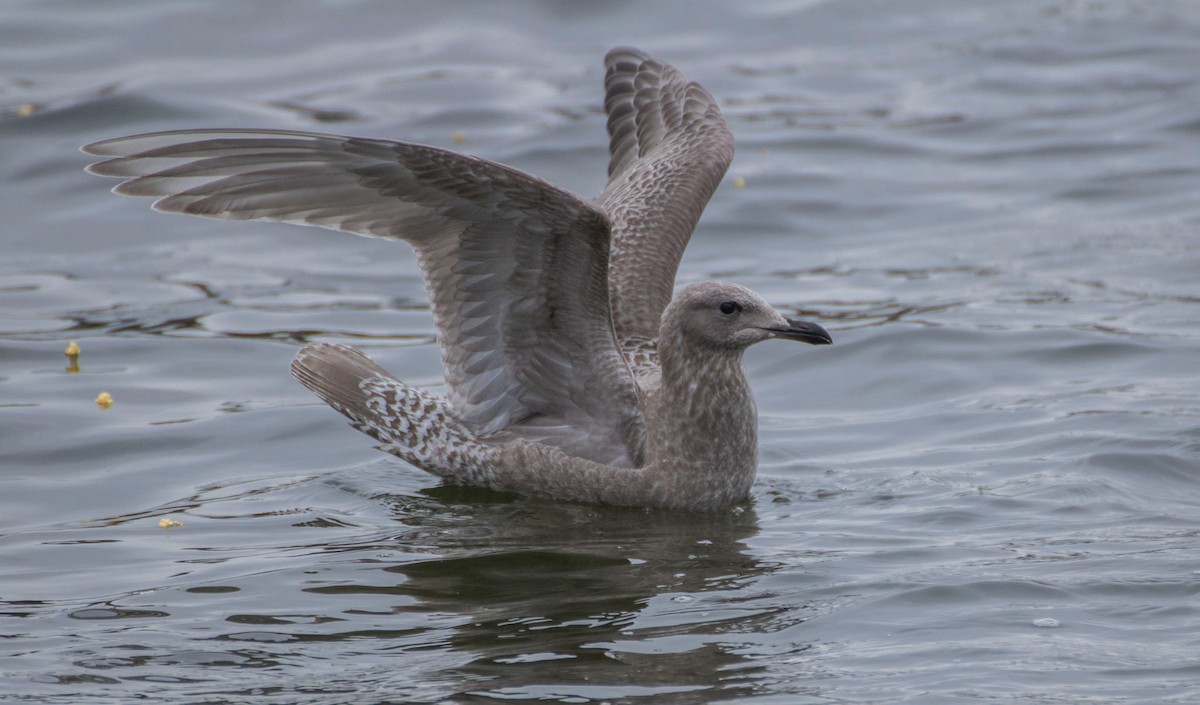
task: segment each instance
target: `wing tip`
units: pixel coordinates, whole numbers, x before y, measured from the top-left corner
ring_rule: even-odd
[[[120,177],[125,174],[114,173],[115,166],[122,161],[121,158],[117,157],[94,162],[84,167],[85,172],[92,175],[104,177]],[[85,152],[89,154],[99,154],[95,152]]]
[[[82,145],[78,149],[83,153],[95,156],[116,156],[108,150],[109,145],[121,138],[109,139],[99,140]]]
[[[83,145],[79,148],[81,152],[94,156],[117,158],[130,156],[138,151],[127,146],[121,146],[147,141],[145,140],[176,134],[181,134],[186,131],[164,131],[121,136],[94,141]]]
[[[604,62],[606,66],[610,67],[625,59],[635,60],[639,64],[652,58],[648,53],[635,47],[622,45],[615,47],[606,52]]]

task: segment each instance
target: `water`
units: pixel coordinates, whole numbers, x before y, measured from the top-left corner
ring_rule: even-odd
[[[66,3],[9,2],[0,27],[0,239],[0,693],[6,702],[357,703],[514,701],[692,703],[1179,703],[1200,701],[1200,68],[1200,5],[1182,1],[627,3],[146,2]],[[286,365],[302,340],[351,341],[412,383],[441,383],[425,296],[406,248],[318,230],[162,216],[83,173],[85,141],[155,129],[250,126],[322,130],[423,141],[501,160],[584,194],[601,190],[606,160],[599,90],[603,51],[619,43],[640,46],[674,63],[719,97],[739,142],[739,154],[687,254],[679,279],[732,278],[833,330],[835,346],[759,345],[746,359],[761,411],[761,469],[751,506],[710,516],[558,505],[445,486],[384,456],[290,378]],[[80,341],[79,374],[65,373],[68,341]],[[107,411],[92,402],[104,390],[116,401]]]

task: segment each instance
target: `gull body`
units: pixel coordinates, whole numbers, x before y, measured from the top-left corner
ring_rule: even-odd
[[[114,192],[155,197],[155,209],[217,218],[290,222],[409,242],[415,249],[431,300],[449,391],[445,398],[408,386],[348,345],[314,344],[301,349],[291,367],[296,378],[378,442],[378,447],[447,480],[557,500],[698,510],[722,509],[747,499],[757,466],[757,415],[741,356],[751,344],[776,338],[823,345],[832,340],[817,324],[785,319],[753,291],[729,282],[703,282],[685,288],[672,298],[676,269],[692,231],[733,156],[733,138],[712,96],[671,67],[633,49],[615,49],[606,56],[606,102],[611,156],[608,185],[596,201],[588,201],[514,169],[482,159],[411,143],[291,131],[249,130],[192,130],[138,135],[92,143],[83,150],[107,158],[88,167],[92,173],[125,179]]]

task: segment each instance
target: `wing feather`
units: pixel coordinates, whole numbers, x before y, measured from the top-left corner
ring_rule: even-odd
[[[526,423],[575,429],[560,441],[580,453],[624,464],[640,462],[641,421],[636,387],[613,334],[607,281],[610,235],[607,215],[575,195],[503,165],[422,145],[313,133],[260,130],[192,130],[132,136],[88,144],[83,151],[108,158],[89,167],[90,173],[126,179],[113,190],[123,194],[154,197],[157,210],[228,219],[281,221],[408,241],[417,253],[432,302],[453,410],[478,434],[491,434]]]
[[[662,312],[672,298],[676,272],[684,251],[703,210],[732,160],[735,141],[713,97],[700,85],[686,80],[676,69],[632,48],[613,49],[606,57],[605,101],[610,139],[609,181],[598,201],[612,222],[612,241],[609,277],[614,321],[618,338],[657,338]]]

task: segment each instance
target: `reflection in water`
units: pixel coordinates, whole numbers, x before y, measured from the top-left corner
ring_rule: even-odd
[[[745,540],[757,534],[757,514],[749,507],[714,514],[687,514],[538,503],[471,488],[444,487],[423,493],[445,504],[439,512],[413,514],[409,498],[397,499],[396,519],[424,537],[439,536],[433,550],[443,557],[386,566],[363,582],[308,589],[353,604],[361,594],[409,597],[392,608],[397,611],[462,617],[448,634],[437,636],[438,645],[466,655],[465,661],[446,668],[439,680],[464,683],[465,690],[507,697],[577,693],[575,687],[606,688],[607,697],[621,697],[623,684],[636,684],[656,697],[718,687],[732,675],[745,680],[748,666],[724,644],[768,614],[726,603],[771,567],[747,553]]]
[[[644,697],[653,702],[689,702],[688,694],[707,690],[726,698],[758,688],[767,666],[744,652],[744,642],[780,626],[780,611],[797,612],[804,606],[763,602],[756,584],[778,566],[751,555],[746,543],[759,533],[758,515],[751,506],[717,513],[685,513],[553,504],[475,488],[443,486],[394,495],[360,497],[382,515],[366,533],[353,517],[327,522],[318,510],[299,510],[295,497],[337,482],[283,482],[219,487],[169,504],[175,512],[190,504],[183,529],[168,535],[183,552],[164,566],[174,584],[155,587],[148,576],[142,589],[81,604],[60,612],[52,602],[37,609],[97,648],[71,649],[68,662],[56,662],[42,671],[44,682],[62,684],[91,676],[141,682],[195,684],[191,695],[249,696],[264,693],[264,687],[239,689],[245,680],[262,683],[261,669],[299,662],[310,664],[302,676],[266,689],[277,693],[330,696],[369,686],[394,698],[433,702],[472,695],[503,699],[580,697],[607,700]],[[160,507],[91,523],[92,530],[110,536],[112,551],[137,550]],[[253,532],[313,540],[285,545],[253,545]],[[272,530],[272,519],[294,527],[290,532]],[[222,507],[239,506],[251,511],[231,516]],[[334,651],[346,655],[319,666]],[[219,538],[232,528],[233,542]]]

